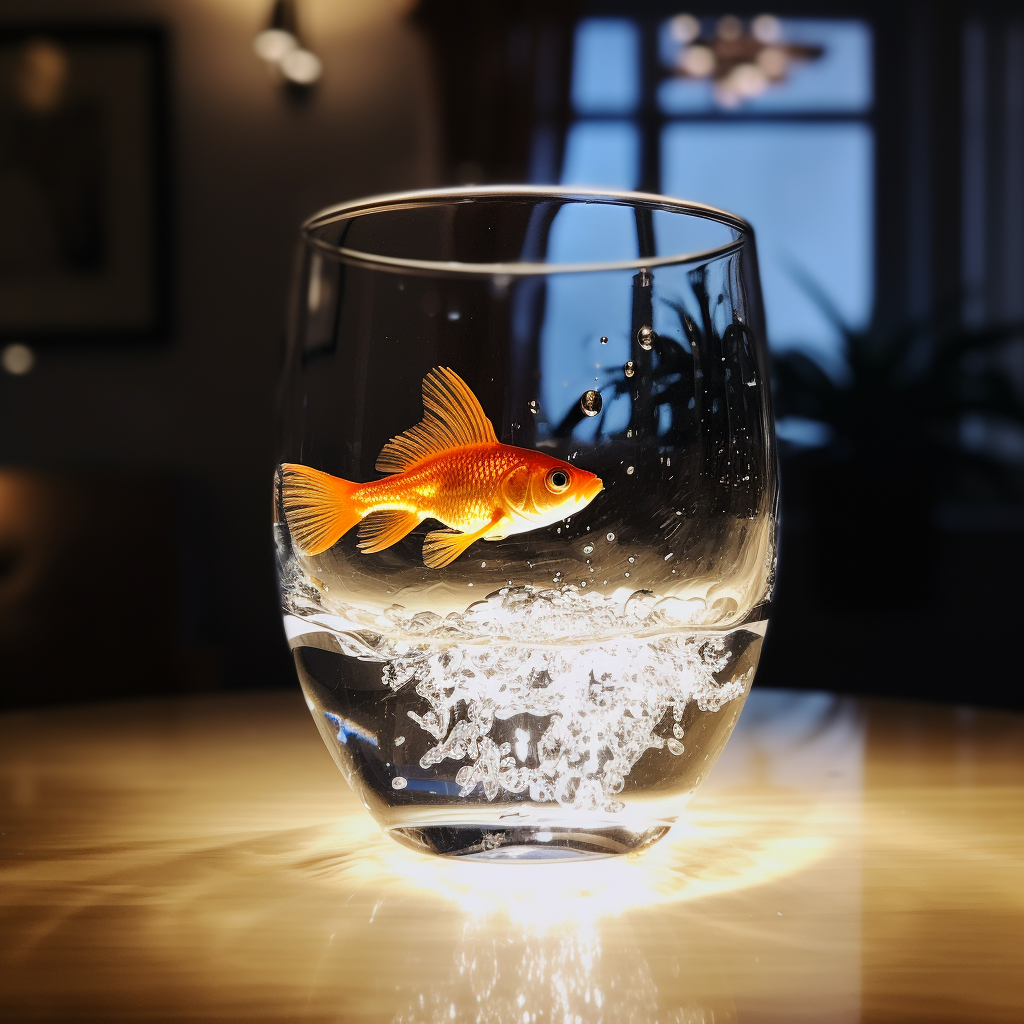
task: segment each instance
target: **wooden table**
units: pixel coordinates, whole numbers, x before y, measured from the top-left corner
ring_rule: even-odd
[[[0,717],[0,1017],[4,1020],[446,1022],[577,1022],[1006,1021],[1024,1021],[1024,717],[965,709],[873,703],[756,689],[724,756],[669,837],[640,859],[541,865],[471,864],[427,858],[400,848],[382,836],[340,779],[297,692],[49,709]]]

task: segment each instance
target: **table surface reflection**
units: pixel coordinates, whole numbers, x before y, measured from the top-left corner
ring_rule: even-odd
[[[670,836],[640,858],[569,864],[505,865],[441,861],[404,850],[382,836],[341,780],[297,692],[41,710],[0,716],[0,1012],[5,1020],[456,1022],[541,1022],[926,1021],[1020,1021],[1024,1010],[1024,717],[992,712],[869,702],[755,689],[726,752]]]

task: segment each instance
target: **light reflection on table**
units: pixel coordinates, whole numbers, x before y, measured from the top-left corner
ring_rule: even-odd
[[[454,1022],[663,1022],[925,1020],[1019,1020],[1024,1012],[1024,718],[989,713],[857,702],[755,689],[726,752],[670,837],[640,858],[570,864],[504,865],[443,861],[409,852],[383,837],[341,781],[297,692],[39,711],[0,718],[0,1007],[5,1019]]]

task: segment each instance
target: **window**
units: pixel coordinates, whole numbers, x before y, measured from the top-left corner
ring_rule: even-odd
[[[852,328],[864,327],[870,319],[874,298],[874,163],[871,30],[858,20],[758,19],[747,26],[725,18],[716,23],[683,16],[652,26],[626,18],[585,18],[576,29],[572,83],[574,119],[567,133],[561,183],[628,189],[642,188],[721,207],[749,219],[756,232],[770,343],[777,348],[802,347],[838,373],[840,336],[831,310]],[[724,32],[757,48],[789,54],[784,76],[759,81],[750,61],[726,79],[689,74],[712,50],[707,46]],[[771,70],[771,52],[757,64]]]

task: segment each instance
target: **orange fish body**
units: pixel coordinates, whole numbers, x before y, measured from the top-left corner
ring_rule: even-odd
[[[378,458],[375,468],[391,475],[365,484],[353,483],[301,465],[283,464],[282,499],[289,528],[300,549],[309,556],[326,550],[358,522],[360,550],[367,554],[389,548],[427,518],[438,520],[450,529],[427,533],[423,547],[424,564],[435,569],[447,565],[478,539],[495,540],[556,523],[589,504],[604,485],[594,474],[536,451],[501,444],[478,401],[463,380],[451,369],[438,367],[423,379],[423,398],[426,415],[420,423],[389,441]]]

